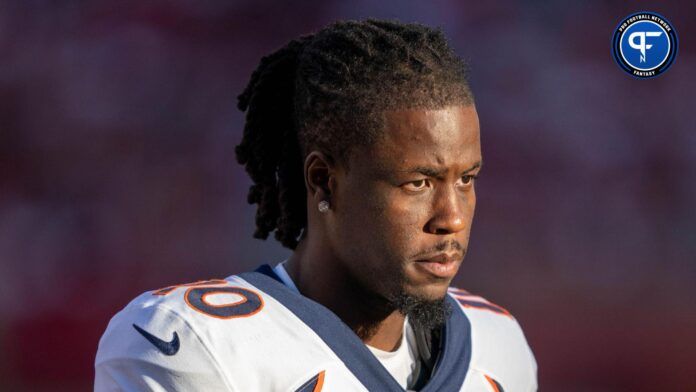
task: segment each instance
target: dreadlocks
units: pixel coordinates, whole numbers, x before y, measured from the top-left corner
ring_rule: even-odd
[[[418,108],[434,109],[453,104],[469,105],[474,101],[468,84],[466,64],[450,49],[442,32],[422,25],[369,19],[365,21],[344,21],[333,23],[314,34],[301,37],[262,59],[242,94],[238,98],[238,108],[247,113],[242,142],[235,149],[237,161],[245,167],[254,183],[249,189],[248,202],[257,205],[255,238],[266,239],[271,231],[276,230],[275,238],[288,248],[295,249],[302,231],[307,225],[306,193],[303,175],[303,159],[313,150],[321,151],[347,168],[349,155],[359,146],[369,146],[380,138],[384,113],[389,110]]]

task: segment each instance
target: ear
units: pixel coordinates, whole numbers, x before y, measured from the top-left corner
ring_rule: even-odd
[[[304,163],[304,177],[308,196],[317,203],[323,200],[331,199],[334,179],[332,179],[335,169],[334,161],[330,156],[318,151],[312,151],[307,156]]]

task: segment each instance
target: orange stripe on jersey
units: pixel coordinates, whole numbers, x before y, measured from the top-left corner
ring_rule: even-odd
[[[475,296],[462,296],[453,294],[452,296],[464,307],[490,311],[499,314],[514,318],[510,312],[504,308],[500,306],[490,302],[481,297]]]
[[[466,300],[482,302],[489,303],[485,298],[479,296],[473,295],[462,295],[454,293],[451,293],[452,296],[459,300]]]
[[[488,311],[498,314],[503,315],[507,317],[514,318],[511,313],[506,310],[505,309],[493,304],[475,301],[467,301],[459,300],[459,302],[463,307],[467,308],[471,308]]]
[[[481,302],[488,302],[483,297],[472,295],[471,294],[467,295],[463,295],[456,293],[450,293],[452,296],[459,300],[459,299],[474,300],[478,300]]]
[[[500,384],[495,380],[487,375],[484,374],[485,379],[487,380],[491,387],[494,392],[504,392],[504,390]]]
[[[318,375],[317,382],[312,392],[319,392],[323,389],[323,385],[324,381],[325,371],[321,371]]]
[[[449,287],[448,290],[449,291],[453,293],[456,293],[464,295],[468,295],[471,294],[467,291],[466,290],[454,287]]]

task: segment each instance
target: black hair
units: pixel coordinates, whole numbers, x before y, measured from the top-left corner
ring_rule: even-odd
[[[434,109],[455,104],[466,105],[474,103],[468,80],[468,67],[449,46],[441,30],[414,23],[368,19],[364,21],[338,21],[313,34],[300,37],[261,59],[246,88],[238,98],[238,108],[247,113],[242,142],[235,149],[237,161],[245,167],[254,183],[249,189],[248,202],[258,204],[254,237],[264,239],[275,229],[275,238],[288,248],[295,249],[300,235],[307,225],[306,194],[303,173],[303,161],[309,152],[319,150],[348,169],[349,156],[359,146],[369,146],[379,138],[385,112],[389,110],[419,108]]]

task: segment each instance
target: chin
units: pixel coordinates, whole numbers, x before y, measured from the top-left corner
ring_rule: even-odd
[[[447,290],[451,280],[437,282],[424,284],[410,285],[406,285],[404,288],[404,292],[415,297],[430,301],[440,300],[444,299],[447,294]]]
[[[452,278],[443,278],[426,275],[419,273],[413,269],[410,271],[407,269],[403,280],[402,291],[410,295],[427,300],[442,300],[446,295]]]

